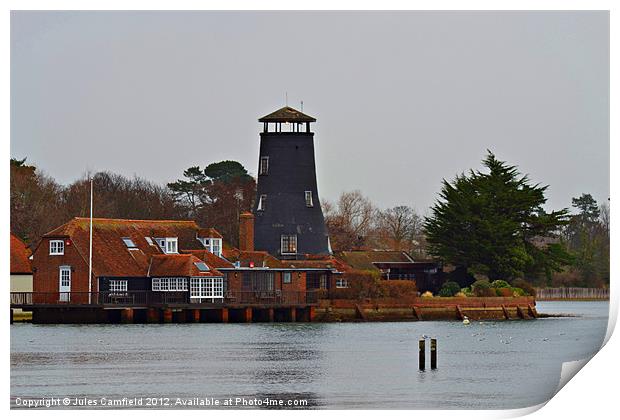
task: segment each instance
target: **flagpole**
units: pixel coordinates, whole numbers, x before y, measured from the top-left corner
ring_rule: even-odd
[[[89,238],[89,280],[88,284],[89,290],[89,304],[91,303],[92,293],[92,248],[93,226],[93,180],[91,176],[90,181],[90,215]]]

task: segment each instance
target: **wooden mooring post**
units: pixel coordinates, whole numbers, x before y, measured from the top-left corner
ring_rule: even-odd
[[[425,356],[425,338],[421,338],[419,341],[419,369],[420,371],[424,371],[426,367]]]
[[[437,339],[433,337],[430,341],[431,361],[430,360],[431,369],[433,370],[437,369]]]
[[[419,339],[419,371],[425,371],[426,367],[426,340],[428,337],[424,336]],[[430,338],[430,364],[431,370],[437,369],[437,338]]]

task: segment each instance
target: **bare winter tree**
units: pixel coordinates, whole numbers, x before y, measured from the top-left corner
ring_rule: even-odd
[[[350,192],[343,192],[334,206],[328,202],[323,202],[323,208],[325,213],[326,223],[330,237],[331,245],[334,250],[338,250],[357,249],[367,247],[369,236],[373,230],[376,213],[376,209],[368,198],[362,195],[361,191],[357,190]]]
[[[599,219],[601,226],[608,237],[609,237],[610,231],[610,209],[609,204],[605,203],[604,203],[599,206],[600,216],[599,214]]]
[[[418,239],[421,234],[422,228],[422,218],[416,213],[414,209],[408,206],[401,205],[378,212],[377,227],[377,237],[384,248],[410,252],[414,247],[414,242]]]
[[[175,203],[174,195],[166,188],[137,177],[130,179],[118,174],[107,172],[100,172],[93,175],[94,191],[94,216],[99,217],[137,219],[179,219],[182,215],[180,209]],[[89,178],[87,175],[66,187],[62,194],[64,216],[66,220],[76,216],[87,216],[89,212],[89,201],[90,187]]]
[[[19,160],[11,159],[10,174],[10,217],[11,231],[24,240],[30,247],[37,244],[41,236],[65,221],[61,214],[62,204],[60,198],[62,187],[51,178],[40,172],[36,167],[25,164],[25,160]]]

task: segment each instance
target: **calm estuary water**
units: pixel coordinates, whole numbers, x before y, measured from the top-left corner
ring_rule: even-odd
[[[351,409],[394,408],[456,409],[519,408],[541,403],[551,397],[558,384],[562,362],[587,358],[599,349],[606,331],[609,302],[539,302],[537,308],[540,313],[572,313],[580,316],[572,318],[551,318],[532,321],[474,322],[467,327],[456,321],[427,322],[296,324],[183,324],[161,325],[45,325],[15,324],[11,326],[11,398],[76,397],[109,398],[158,397],[245,398],[306,399],[310,408],[347,408]],[[422,334],[438,338],[438,370],[418,372],[417,343]]]

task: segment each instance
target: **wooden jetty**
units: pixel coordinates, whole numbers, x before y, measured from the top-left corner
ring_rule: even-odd
[[[146,291],[116,293],[110,292],[71,292],[72,297],[63,296],[59,293],[11,292],[11,310],[18,308],[27,311],[32,311],[32,323],[133,323],[240,322],[312,322],[318,301],[314,292],[291,292],[279,291],[279,293],[263,292],[231,292],[226,294],[224,298],[198,301],[188,298],[188,293],[179,293],[175,295]]]

